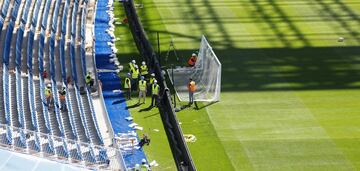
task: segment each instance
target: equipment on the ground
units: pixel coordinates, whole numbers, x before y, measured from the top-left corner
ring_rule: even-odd
[[[177,62],[179,61],[179,58],[177,54],[177,50],[175,46],[174,41],[172,37],[171,35],[171,37],[168,50],[166,54],[165,61],[166,65],[171,52],[173,52],[176,58]]]
[[[173,73],[169,68],[168,72],[172,81],[176,91],[177,95],[181,101],[189,101],[188,86],[187,88],[189,78],[191,78],[196,82],[197,86],[196,91],[194,95],[194,101],[214,102],[220,100],[221,83],[221,64],[205,37],[206,36],[202,36],[202,38],[197,60],[194,67],[178,67],[173,70]]]

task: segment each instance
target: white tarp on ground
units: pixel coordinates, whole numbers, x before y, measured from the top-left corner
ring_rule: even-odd
[[[197,85],[197,89],[194,95],[194,101],[200,101],[211,102],[220,100],[221,82],[221,64],[205,37],[206,36],[202,36],[199,52],[198,56],[197,61],[194,67],[183,67],[175,68],[173,72],[174,77],[175,89],[180,101],[189,101],[189,98],[187,86],[189,82],[189,78],[191,78],[195,81]],[[172,82],[172,70],[168,69],[169,76]]]

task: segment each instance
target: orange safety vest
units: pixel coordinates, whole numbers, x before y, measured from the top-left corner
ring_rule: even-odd
[[[196,84],[195,81],[191,81],[188,86],[189,91],[191,92],[195,92],[196,88]]]
[[[61,101],[65,101],[65,96],[64,95],[60,95],[59,97]]]
[[[191,56],[189,60],[188,59],[188,63],[190,66],[194,66],[196,62],[197,59],[195,58],[197,57]]]

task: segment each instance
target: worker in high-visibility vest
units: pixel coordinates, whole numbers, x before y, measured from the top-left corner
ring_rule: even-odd
[[[194,93],[196,90],[196,85],[195,81],[191,80],[193,79],[191,78],[190,77],[188,86],[189,96],[189,106],[191,106],[193,104],[194,100]]]
[[[145,62],[146,61],[143,61],[141,66],[140,67],[140,72],[141,76],[144,76],[146,80],[148,77],[148,68]]]
[[[65,111],[67,110],[66,105],[66,97],[65,99],[66,93],[66,88],[64,85],[61,90],[58,91],[59,94],[60,104],[61,105],[60,110]]]
[[[152,87],[152,95],[151,106],[154,107],[154,103],[155,101],[155,106],[157,106],[159,102],[159,95],[160,87],[157,83],[157,80],[154,80],[154,82],[151,87]]]
[[[191,67],[195,66],[195,64],[197,60],[197,56],[194,52],[191,57],[190,57],[188,61],[188,65]]]
[[[51,84],[48,84],[45,88],[46,106],[47,104],[48,109],[50,109],[52,104],[52,97]]]
[[[146,159],[142,159],[141,170],[142,171],[151,171],[150,167],[147,163],[146,165]]]
[[[130,77],[131,79],[131,75],[132,74],[128,73],[126,78],[125,79],[124,84],[124,88],[126,91],[126,97],[129,101],[131,98],[131,81]]]
[[[141,98],[143,98],[143,102],[145,105],[146,95],[146,81],[145,81],[143,76],[141,76],[141,80],[139,82],[139,99],[138,104],[140,104],[141,100]]]
[[[94,81],[91,76],[91,72],[88,72],[85,78],[85,81],[86,85],[90,87],[91,89],[92,85],[93,87]]]
[[[135,64],[136,66],[136,61],[134,60],[132,60],[129,64],[129,70],[130,72],[133,68],[134,70]]]
[[[150,97],[152,90],[151,92],[152,88],[151,90],[152,86],[153,82],[154,84],[155,77],[155,73],[151,73],[150,76],[147,88],[147,95],[149,95]]]
[[[130,73],[131,73],[131,78],[132,90],[135,91],[136,91],[136,89],[138,86],[138,80],[139,74],[139,70],[137,65],[135,65],[133,69],[132,69]]]

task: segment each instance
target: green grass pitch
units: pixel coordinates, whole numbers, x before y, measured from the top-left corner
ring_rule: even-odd
[[[145,8],[138,8],[138,13],[151,41],[157,50],[156,33],[160,33],[161,62],[165,65],[182,63],[195,51],[199,48],[200,38],[203,33],[207,37],[222,64],[222,88],[221,101],[200,110],[186,109],[177,113],[183,132],[197,136],[197,141],[188,145],[198,170],[336,170],[360,170],[360,31],[360,2],[356,0],[141,0]],[[130,108],[136,122],[145,128],[138,134],[149,133],[152,139],[151,145],[144,148],[149,160],[156,160],[160,165],[153,170],[174,170],[175,166],[157,109],[139,112],[144,106]],[[118,25],[115,32],[121,40],[117,42],[119,61],[124,64],[134,57],[140,60],[127,25]],[[181,60],[177,61],[172,54],[168,61],[164,60],[172,36]],[[121,6],[118,2],[115,6],[116,17],[124,18]],[[128,101],[128,105],[135,104],[136,100]],[[343,42],[338,41],[339,37],[345,37]]]

